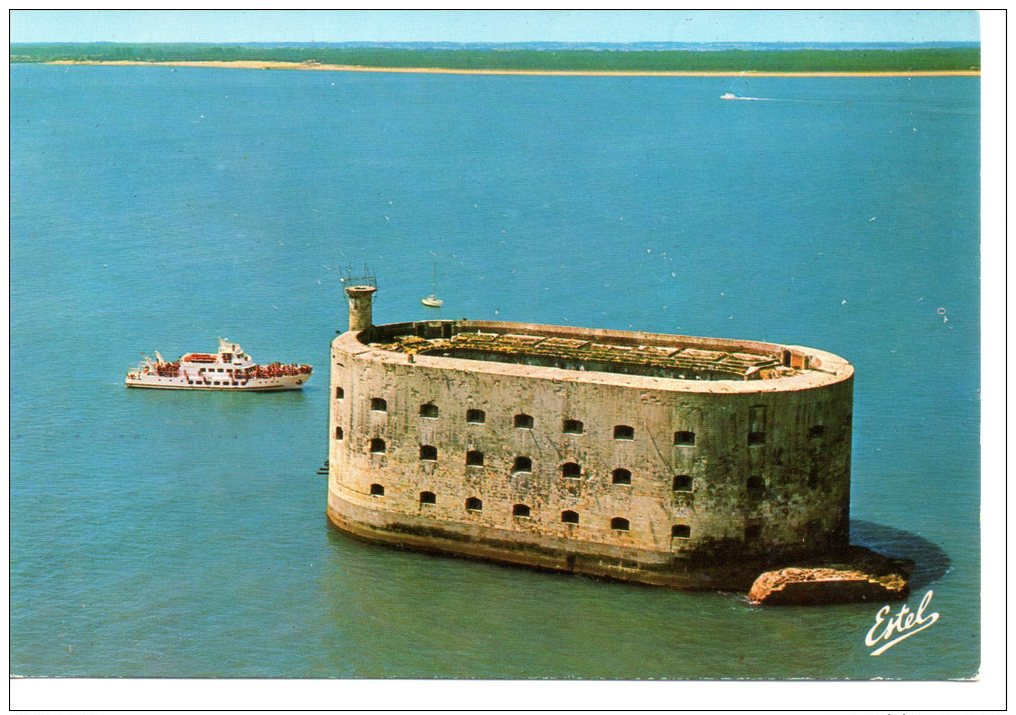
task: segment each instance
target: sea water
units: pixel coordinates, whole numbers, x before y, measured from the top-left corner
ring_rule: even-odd
[[[952,678],[972,676],[979,667],[978,79],[974,78],[680,78],[452,76],[170,68],[11,66],[11,671],[24,676],[539,678]],[[818,347],[844,356],[856,366],[851,514],[854,540],[918,560],[911,608],[929,588],[940,621],[875,658],[863,641],[881,603],[801,608],[752,607],[741,594],[681,592],[414,553],[352,541],[326,522],[326,479],[315,473],[326,457],[329,341],[347,324],[341,270],[366,264],[377,274],[376,322],[465,317],[766,340]],[[218,335],[240,342],[257,361],[311,362],[317,371],[304,391],[279,395],[127,391],[122,378],[144,350],[166,356],[214,349]],[[423,308],[436,265],[440,312]],[[725,91],[766,101],[721,101]]]

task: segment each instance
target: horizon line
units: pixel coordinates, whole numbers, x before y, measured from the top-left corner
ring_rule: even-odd
[[[232,40],[215,41],[171,40],[147,41],[115,40],[35,40],[31,41],[11,41],[9,46],[20,45],[62,44],[97,45],[135,44],[150,45],[184,44],[201,45],[402,45],[436,45],[465,46],[478,45],[506,47],[528,45],[560,45],[624,47],[646,45],[781,45],[838,46],[856,45],[861,46],[906,46],[923,47],[931,45],[970,46],[980,46],[980,40],[934,40],[909,42],[899,41],[870,41],[858,40],[842,41],[726,40],[722,41],[646,40],[627,42],[591,41],[526,40],[505,42],[501,41],[395,40]]]

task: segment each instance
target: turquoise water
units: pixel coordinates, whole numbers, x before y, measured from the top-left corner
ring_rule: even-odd
[[[28,676],[595,678],[951,678],[972,676],[979,666],[978,79],[802,79],[480,77],[14,65],[11,70],[11,671]],[[366,263],[378,274],[377,322],[420,319],[436,262],[443,315],[760,339],[815,346],[843,355],[856,365],[852,514],[854,539],[918,559],[912,608],[930,587],[940,622],[875,658],[863,642],[879,604],[808,608],[752,608],[737,594],[685,593],[416,554],[354,542],[327,525],[325,479],[314,473],[326,456],[328,345],[346,319],[339,268]],[[127,391],[121,381],[142,350],[170,356],[213,349],[218,334],[239,342],[257,359],[312,363],[319,370],[302,394],[246,395]],[[770,101],[720,102],[726,90]]]

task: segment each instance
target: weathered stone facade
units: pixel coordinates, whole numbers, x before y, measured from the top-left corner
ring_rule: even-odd
[[[832,552],[848,545],[852,391],[853,367],[837,356],[813,349],[751,342],[508,323],[445,321],[364,327],[341,334],[332,342],[328,515],[337,526],[362,538],[422,549],[680,587],[745,588],[764,566],[789,558]],[[479,351],[479,341],[502,346]]]

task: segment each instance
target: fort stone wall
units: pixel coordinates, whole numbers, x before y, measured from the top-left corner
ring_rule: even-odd
[[[791,349],[803,369],[805,356],[814,366],[791,377],[769,380],[682,380],[394,352],[369,342],[369,331],[349,331],[333,341],[329,431],[329,517],[341,528],[365,539],[536,566],[686,587],[742,587],[745,577],[733,564],[764,564],[789,555],[816,554],[846,547],[848,536],[852,392],[852,368],[835,355],[803,348]],[[759,350],[762,344],[726,342],[727,349]],[[519,333],[538,334],[542,326],[514,325]],[[633,335],[596,331],[602,340]]]

